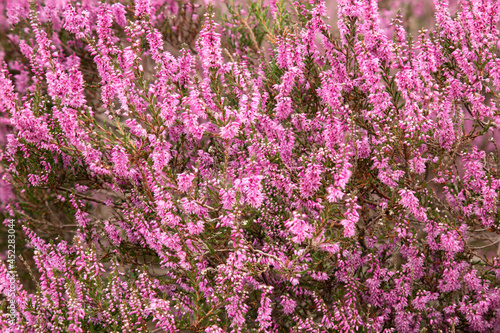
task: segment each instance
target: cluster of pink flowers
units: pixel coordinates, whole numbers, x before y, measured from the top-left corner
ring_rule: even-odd
[[[500,91],[499,6],[496,0],[463,0],[452,6],[446,0],[434,0],[434,29],[414,32],[398,7],[418,8],[417,1],[338,0],[336,20],[328,17],[333,5],[322,0],[211,2],[161,0],[113,1],[7,1],[0,4],[0,109],[2,177],[10,185],[0,188],[3,218],[16,220],[18,280],[9,279],[8,265],[0,262],[0,332],[377,332],[466,331],[491,332],[500,327],[500,216],[499,95]],[[14,298],[18,316],[12,321],[6,303]]]

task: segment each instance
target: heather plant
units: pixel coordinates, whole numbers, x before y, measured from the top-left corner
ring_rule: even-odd
[[[434,28],[413,33],[409,24],[416,1],[339,0],[337,4],[298,0],[207,2],[162,0],[114,1],[3,1],[0,40],[0,109],[5,139],[2,145],[3,180],[10,185],[2,188],[4,225],[15,222],[17,261],[0,263],[1,331],[12,332],[491,332],[500,328],[499,191],[499,125],[500,60],[497,1],[493,0],[434,1]],[[12,317],[8,304],[14,299],[17,313]],[[328,18],[334,4],[337,18]],[[15,280],[8,271],[17,266]]]

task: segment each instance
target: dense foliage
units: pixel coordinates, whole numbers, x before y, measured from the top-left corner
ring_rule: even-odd
[[[496,0],[463,0],[451,8],[445,0],[434,0],[434,29],[409,32],[413,1],[384,2],[383,16],[376,0],[339,0],[337,5],[317,0],[284,0],[204,3],[167,0],[108,1],[11,0],[0,4],[4,17],[0,19],[0,110],[4,135],[2,155],[4,180],[11,186],[3,188],[5,227],[15,220],[17,261],[0,263],[1,331],[20,332],[430,332],[492,331],[500,327],[500,263],[498,255],[500,160],[495,138],[499,138],[500,113],[497,107],[500,89],[499,8]],[[17,315],[13,320],[8,305],[14,296]],[[9,278],[13,266],[18,267],[15,281]]]

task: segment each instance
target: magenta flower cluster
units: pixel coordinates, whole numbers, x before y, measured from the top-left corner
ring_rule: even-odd
[[[496,0],[462,0],[450,7],[447,0],[434,0],[434,28],[413,31],[407,22],[416,20],[402,9],[415,7],[415,1],[393,1],[400,11],[381,10],[392,3],[373,0],[338,0],[335,19],[327,16],[335,5],[321,0],[208,2],[162,0],[112,1],[44,1],[10,0],[0,3],[0,111],[6,138],[2,144],[2,176],[10,187],[2,187],[3,217],[16,220],[19,275],[12,289],[8,264],[0,263],[0,332],[490,332],[500,329],[500,221],[499,94],[500,90],[499,5]],[[17,316],[12,320],[6,304],[13,289]]]

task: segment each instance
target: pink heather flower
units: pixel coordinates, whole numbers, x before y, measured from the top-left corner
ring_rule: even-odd
[[[336,202],[340,199],[342,199],[344,195],[344,192],[332,186],[331,186],[327,188],[327,190],[328,194],[327,199],[330,203]]]
[[[296,306],[297,302],[296,302],[287,296],[282,296],[281,299],[281,304],[283,307],[283,312],[288,315],[292,314],[293,313]]]
[[[452,254],[457,253],[463,251],[463,243],[461,239],[459,237],[456,231],[449,231],[451,232],[441,234],[441,245],[443,250],[452,253]]]
[[[378,168],[378,179],[383,183],[388,186],[392,187],[396,187],[398,186],[397,182],[399,178],[403,176],[405,172],[401,170],[392,170],[392,168],[389,164],[389,158],[383,158],[380,162],[376,157],[372,157],[374,162],[372,168]]]
[[[245,304],[243,299],[240,296],[236,295],[227,299],[228,304],[225,307],[228,315],[232,320],[232,326],[237,327],[241,327],[246,322],[245,315],[248,310],[248,306]]]
[[[410,170],[418,174],[421,174],[425,172],[426,167],[425,165],[426,159],[425,159],[420,156],[417,156],[415,157],[409,161]]]
[[[352,167],[351,163],[344,161],[344,163],[342,163],[342,167],[340,168],[339,172],[334,175],[335,183],[336,186],[343,190],[346,186],[348,182],[352,175],[352,171],[348,168]]]
[[[279,38],[276,59],[279,66],[284,69],[290,69],[296,66],[301,67],[303,66],[302,56],[305,52],[305,45],[291,38]]]
[[[246,123],[249,122],[253,122],[258,111],[261,98],[260,92],[256,90],[253,93],[250,101],[250,105],[248,105],[249,97],[246,95],[241,96],[239,103],[239,112],[242,122]]]
[[[55,100],[60,99],[62,104],[77,108],[82,106],[86,101],[83,90],[83,74],[76,68],[80,65],[78,60],[74,67],[67,72],[60,68],[53,72],[47,72],[48,94]]]
[[[85,38],[85,34],[86,35],[90,33],[90,11],[85,10],[80,7],[77,9],[71,5],[68,6],[64,13],[64,28],[68,31],[76,35],[76,38]]]
[[[199,38],[196,43],[196,44],[205,74],[207,74],[211,68],[219,68],[223,63],[220,34],[215,31],[219,25],[213,21],[213,17],[208,14],[205,14],[206,19],[204,28],[200,32]]]
[[[191,222],[187,223],[186,227],[190,235],[195,235],[200,234],[203,232],[204,228],[204,222],[201,220],[199,220],[196,224]]]
[[[227,190],[221,189],[220,191],[221,201],[222,199],[223,208],[226,209],[230,210],[236,202],[236,195],[235,191],[231,189]]]
[[[149,310],[152,310],[153,316],[153,322],[156,322],[156,327],[164,330],[167,332],[176,332],[178,331],[175,324],[175,320],[174,316],[170,310],[170,302],[166,300],[158,298],[153,298],[150,302]]]
[[[455,135],[455,131],[453,125],[453,121],[449,118],[452,115],[447,114],[448,111],[442,112],[440,114],[442,118],[438,121],[434,136],[441,146],[447,150],[450,150],[453,143],[456,140]]]
[[[104,228],[112,242],[114,246],[119,246],[122,241],[122,239],[118,231],[115,227],[115,226],[110,223],[108,222],[110,221],[105,221],[104,224],[105,227]]]
[[[329,279],[328,275],[324,272],[314,272],[314,271],[310,273],[310,274],[312,278],[318,281],[327,281]]]
[[[127,25],[126,12],[125,7],[123,4],[119,3],[116,3],[112,5],[113,16],[114,15],[116,23],[122,27],[124,27]]]
[[[259,328],[264,331],[267,331],[272,324],[272,319],[271,315],[272,311],[271,299],[267,296],[265,292],[263,292],[261,298],[260,306],[258,310],[257,320],[256,320],[259,324]]]
[[[284,98],[289,95],[292,90],[295,86],[297,81],[301,78],[303,73],[302,72],[298,67],[292,67],[283,75],[281,84],[277,84],[273,87],[279,91],[279,95],[276,97],[278,101],[283,98]]]
[[[75,323],[71,323],[68,327],[68,332],[77,333],[82,333],[84,332],[82,328],[78,325]],[[84,316],[83,309],[80,308],[80,311],[78,311],[82,313],[80,320],[81,318],[82,320]]]
[[[292,219],[285,222],[285,225],[289,231],[293,236],[292,241],[296,243],[302,243],[306,239],[311,239],[313,235],[314,229],[309,223],[304,220],[306,217],[305,215],[301,216],[294,212],[294,216]]]
[[[244,201],[250,204],[253,208],[257,208],[261,206],[264,200],[264,196],[262,192],[262,186],[261,182],[264,177],[259,175],[253,175],[255,176],[246,177],[241,180],[236,180],[234,184],[237,189],[244,193]]]
[[[284,98],[279,99],[276,105],[275,111],[277,119],[282,120],[286,119],[292,112],[292,103],[291,98],[287,97],[282,97]]]
[[[82,193],[88,190],[88,186],[77,184],[76,183],[75,188],[78,192],[82,192]]]
[[[0,112],[14,112],[16,104],[16,100],[18,99],[18,95],[10,78],[7,69],[5,62],[1,68],[0,75]]]
[[[328,243],[323,243],[318,245],[320,249],[321,249],[332,254],[338,253],[340,250],[340,245],[337,243],[332,244]]]
[[[154,61],[164,66],[160,72],[160,76],[171,76],[176,69],[176,60],[168,52],[164,52],[163,41],[161,33],[156,29],[148,28],[147,37],[151,50],[151,55]]]
[[[134,80],[136,75],[132,72],[135,66],[134,62],[139,59],[138,58],[137,56],[130,46],[129,46],[125,48],[124,49],[118,60],[120,63],[121,68],[124,70],[124,76],[129,79]]]
[[[151,157],[153,161],[153,168],[158,171],[162,171],[165,166],[167,165],[171,158],[170,150],[171,144],[168,142],[156,142],[154,145],[154,149],[152,155],[151,153]]]
[[[191,134],[195,139],[200,140],[203,136],[204,130],[205,132],[205,127],[204,125],[200,125],[199,120],[199,116],[189,111],[187,111],[182,114],[183,122],[185,126],[185,130],[187,134]]]
[[[192,201],[185,197],[180,200],[180,201],[185,213],[190,214],[198,214],[202,212],[206,212],[206,209],[197,204],[195,201]]]
[[[425,208],[421,207],[418,200],[415,196],[415,192],[407,189],[398,190],[400,194],[401,198],[399,203],[405,208],[410,210],[411,214],[412,214],[418,219],[424,223],[427,219]]]
[[[483,285],[483,281],[477,276],[477,270],[471,270],[471,271],[465,274],[463,278],[464,281],[468,288],[471,290],[479,293],[486,289]]]
[[[30,74],[27,70],[22,70],[19,72],[21,73],[14,76],[15,84],[17,91],[18,91],[22,94],[26,93],[27,89],[29,88]]]
[[[160,106],[160,114],[164,121],[165,121],[165,125],[169,127],[173,125],[177,117],[177,109],[180,103],[180,95],[172,93],[168,93],[165,97],[163,101]]]
[[[12,1],[6,2],[7,4],[7,11],[6,15],[8,24],[11,25],[19,23],[21,19],[27,19],[29,16],[30,9],[29,8],[29,1],[25,0],[22,0],[18,1]]]
[[[151,5],[151,0],[136,0],[135,3],[135,15],[139,17],[143,15],[150,15],[152,6]]]
[[[370,156],[371,150],[369,142],[368,136],[364,136],[361,140],[356,141],[357,151],[357,157],[360,158],[369,158]]]
[[[453,291],[458,290],[461,288],[460,280],[460,271],[456,268],[449,267],[444,269],[443,275],[438,284],[438,287],[439,291],[444,292],[449,292]]]
[[[19,43],[19,47],[22,54],[27,58],[31,58],[31,55],[32,57],[34,51],[32,47],[30,45],[29,46],[25,40],[21,40]]]
[[[226,331],[225,331],[221,328],[216,325],[212,325],[212,326],[207,327],[204,332],[207,333],[226,333]]]
[[[291,286],[296,286],[300,283],[299,282],[300,275],[296,276],[298,277],[290,277],[290,283],[293,285]]]
[[[112,161],[114,165],[114,169],[117,175],[120,177],[124,178],[128,178],[129,174],[129,159],[127,154],[123,148],[121,147],[116,146],[112,151]]]
[[[356,202],[356,198],[352,199],[347,199],[346,201],[347,211],[344,215],[345,219],[340,222],[344,227],[344,237],[351,237],[355,236],[356,231],[355,226],[359,219],[359,215],[358,210],[362,208]]]
[[[498,192],[496,191],[492,188],[488,186],[484,186],[483,189],[483,202],[482,200],[483,209],[487,212],[491,214],[496,214],[496,213],[498,209]]]
[[[178,174],[177,177],[178,189],[183,192],[187,192],[192,186],[192,182],[195,177],[195,174],[191,173],[181,173],[183,174]]]
[[[129,128],[131,133],[134,135],[139,136],[137,137],[147,138],[147,132],[141,125],[137,123],[136,119],[127,119],[125,122],[126,124]]]
[[[229,140],[233,138],[238,132],[240,125],[239,121],[231,121],[230,123],[225,126],[220,128],[220,135],[222,139]]]
[[[235,217],[233,214],[229,214],[221,217],[219,222],[216,224],[216,228],[225,227],[233,227],[235,223]]]
[[[481,193],[482,189],[485,184],[485,176],[484,165],[483,161],[486,155],[484,151],[480,151],[474,146],[472,153],[464,155],[464,167],[465,173],[463,178],[466,184],[467,188],[471,189],[477,193]]]
[[[170,196],[166,196],[162,197],[163,196],[159,195],[155,197],[159,197],[163,199],[161,199],[156,201],[157,210],[160,217],[166,217],[173,206],[173,202],[171,201]]]
[[[500,181],[493,140],[498,139],[500,73],[498,0],[434,1],[436,28],[431,33],[423,30],[409,43],[405,10],[426,6],[415,0],[393,0],[387,10],[375,0],[338,0],[338,27],[328,27],[327,4],[321,0],[278,1],[264,0],[270,11],[255,21],[244,4],[219,25],[210,13],[200,20],[201,3],[154,0],[115,1],[9,0],[0,3],[0,33],[11,47],[0,50],[0,118],[1,174],[18,189],[0,209],[10,216],[25,218],[52,240],[51,230],[29,210],[33,189],[58,206],[71,205],[57,213],[77,223],[72,246],[56,238],[49,245],[23,224],[29,246],[34,247],[39,289],[29,293],[15,280],[18,317],[13,327],[0,309],[0,332],[29,332],[35,326],[41,331],[84,332],[89,322],[111,332],[117,325],[125,332],[147,328],[172,333],[180,331],[202,310],[204,332],[246,331],[277,332],[290,327],[297,331],[372,331],[417,332],[424,328],[489,332],[500,328],[500,259],[476,261],[495,251],[495,243],[469,250],[466,242],[494,240],[498,217]],[[263,34],[255,26],[261,19],[278,21],[283,9],[297,11],[259,45]],[[6,297],[11,283],[5,265],[0,262],[0,292]],[[154,259],[148,272],[134,263],[142,251]],[[117,219],[101,218],[94,201]],[[388,23],[400,7],[402,11],[392,25]],[[178,42],[186,42],[187,48],[179,49]],[[0,188],[0,201],[8,199]],[[343,229],[330,224],[339,220]],[[112,267],[102,264],[111,257]],[[194,46],[196,57],[186,49]]]
[[[412,302],[412,304],[417,310],[421,311],[425,310],[426,306],[426,304],[430,302],[430,301],[434,301],[438,299],[439,295],[438,293],[430,293],[432,292],[426,290],[424,291],[419,290],[417,294],[417,295]]]
[[[299,176],[301,178],[300,183],[300,189],[302,197],[307,198],[311,197],[321,185],[321,178],[323,171],[322,165],[314,164],[309,164],[305,171],[301,172]]]

